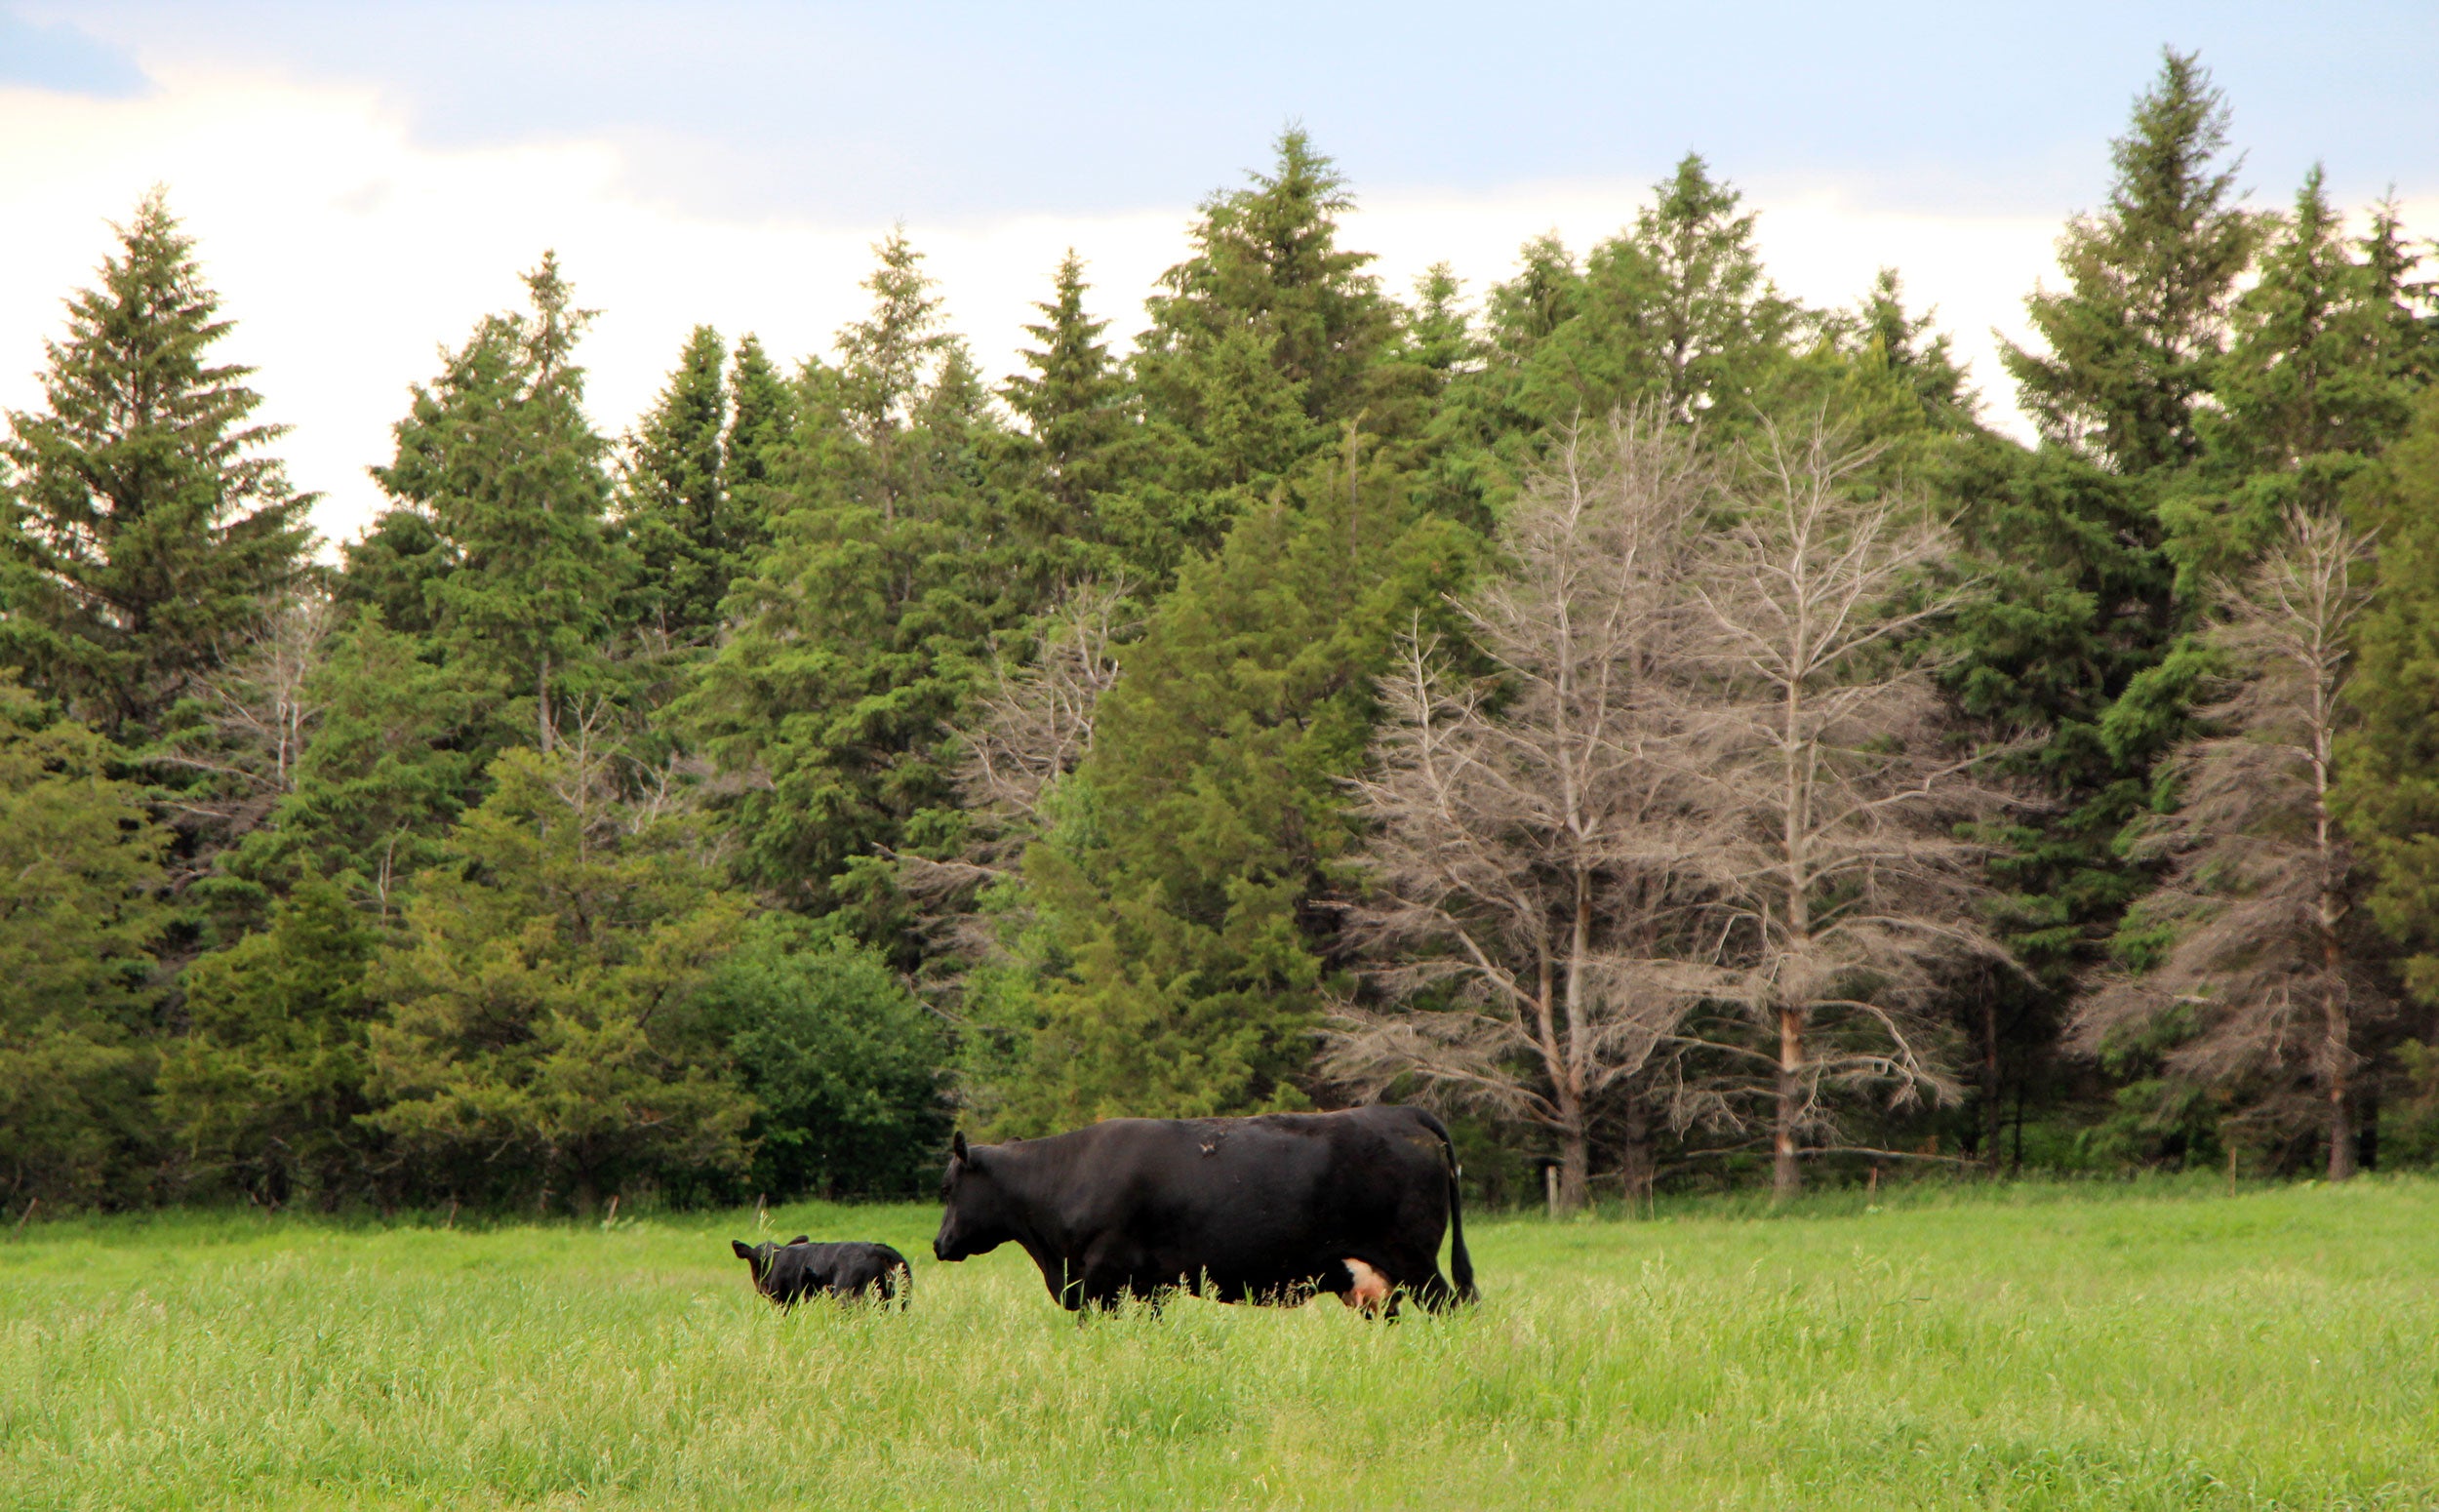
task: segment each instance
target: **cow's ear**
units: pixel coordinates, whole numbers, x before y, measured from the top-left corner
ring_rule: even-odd
[[[732,1241],[733,1249],[737,1256],[751,1263],[755,1257],[753,1248],[741,1241]]]
[[[810,1243],[810,1235],[799,1235],[787,1242],[790,1246],[807,1244]]]
[[[968,1144],[961,1130],[953,1134],[951,1151],[952,1159],[962,1162],[969,1158]]]

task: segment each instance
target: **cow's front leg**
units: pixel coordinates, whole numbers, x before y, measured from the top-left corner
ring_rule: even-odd
[[[1143,1285],[1141,1275],[1146,1258],[1134,1244],[1118,1235],[1106,1235],[1090,1246],[1083,1258],[1081,1289],[1084,1302],[1103,1311],[1112,1310],[1131,1296],[1153,1296],[1156,1289]]]

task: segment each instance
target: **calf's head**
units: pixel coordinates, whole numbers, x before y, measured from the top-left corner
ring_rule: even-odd
[[[1009,1197],[996,1164],[1007,1158],[1004,1151],[988,1147],[969,1148],[962,1132],[955,1134],[941,1194],[944,1212],[933,1250],[938,1260],[955,1261],[987,1252],[1012,1239],[1009,1214]]]
[[[774,1271],[780,1251],[786,1247],[768,1242],[750,1246],[741,1241],[732,1241],[734,1253],[748,1265],[751,1284],[758,1293],[769,1294]],[[810,1243],[809,1236],[800,1235],[788,1242],[790,1246]]]

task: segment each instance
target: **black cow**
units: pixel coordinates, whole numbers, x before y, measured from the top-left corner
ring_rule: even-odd
[[[1426,1110],[1375,1105],[1345,1112],[1187,1120],[1113,1120],[1048,1138],[971,1147],[957,1134],[943,1189],[945,1212],[934,1248],[938,1259],[954,1262],[1014,1241],[1032,1256],[1053,1295],[1071,1311],[1182,1288],[1225,1301],[1290,1302],[1320,1291],[1373,1304],[1380,1278],[1434,1311],[1477,1294],[1462,1233],[1457,1164],[1445,1126]],[[1450,1235],[1453,1289],[1436,1264],[1444,1228]]]
[[[882,1301],[910,1300],[910,1269],[904,1257],[889,1245],[863,1242],[813,1243],[802,1234],[786,1244],[732,1242],[735,1254],[747,1262],[755,1291],[786,1310],[809,1293],[822,1292],[842,1300],[878,1296]]]

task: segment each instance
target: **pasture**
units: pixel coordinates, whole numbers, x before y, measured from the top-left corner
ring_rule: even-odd
[[[752,1294],[727,1241],[758,1236],[751,1214],[471,1230],[191,1214],[33,1225],[0,1240],[0,1507],[2007,1507],[2014,1508],[2424,1507],[2439,1501],[2439,1182],[2383,1177],[2220,1195],[2204,1186],[1938,1188],[1813,1199],[1780,1216],[1733,1203],[1570,1223],[1479,1217],[1467,1226],[1486,1300],[1465,1314],[1369,1325],[1330,1301],[1292,1312],[1185,1302],[1079,1324],[1058,1310],[1017,1250],[949,1268],[930,1261],[931,1207],[774,1209],[769,1234],[887,1239],[915,1258],[915,1305],[902,1317],[814,1305],[782,1317]]]

